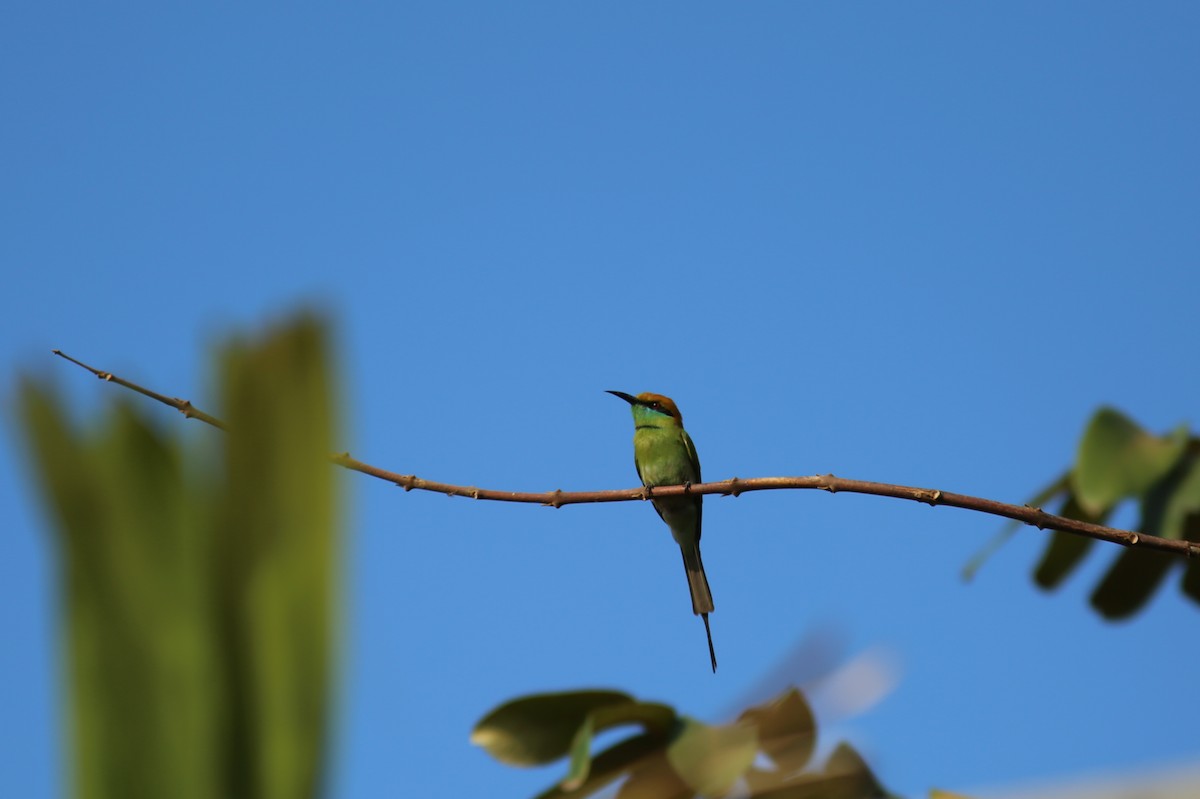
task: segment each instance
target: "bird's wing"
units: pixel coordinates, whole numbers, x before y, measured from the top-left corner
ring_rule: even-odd
[[[696,450],[692,441],[686,430],[681,430],[681,435],[688,455],[692,464],[695,476],[695,482],[698,483],[702,482],[700,462]],[[702,533],[702,523],[703,497],[698,495],[696,498],[696,539],[698,543]]]
[[[692,441],[686,430],[681,430],[682,439],[694,470],[696,483],[702,482],[700,464],[696,450]]]
[[[645,480],[642,474],[641,468],[636,456],[636,451],[635,454],[635,468],[637,471],[639,478],[643,485],[645,485]],[[663,515],[656,502],[652,502],[653,507],[660,517],[665,521]]]

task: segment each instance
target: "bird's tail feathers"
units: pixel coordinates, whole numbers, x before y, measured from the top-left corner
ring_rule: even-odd
[[[705,627],[712,669],[714,675],[718,666],[712,639],[711,630],[709,624],[708,613],[701,614]]]
[[[714,604],[698,546],[682,547],[683,561],[691,595],[693,613],[697,615],[706,614],[714,611]]]
[[[690,546],[681,546],[686,576],[688,581],[693,609],[693,613],[702,617],[705,627],[712,669],[715,674],[717,667],[717,662],[714,649],[709,621],[708,614],[714,611],[714,604],[702,561],[698,544]]]

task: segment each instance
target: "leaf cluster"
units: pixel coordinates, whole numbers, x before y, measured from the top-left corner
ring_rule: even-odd
[[[890,797],[857,752],[846,743],[839,744],[823,764],[813,764],[817,738],[816,725],[809,705],[799,690],[791,688],[766,703],[747,709],[728,724],[705,724],[662,704],[642,701],[620,691],[592,690],[531,695],[512,700],[494,709],[476,724],[471,740],[503,763],[520,766],[544,765],[567,757],[567,774],[559,783],[539,795],[538,799],[592,796],[621,779],[616,799],[686,799],[690,797],[750,796],[774,799],[872,799]],[[592,752],[595,735],[619,727],[633,727],[631,734],[601,752]]]
[[[1030,505],[1053,504],[1061,516],[1104,525],[1125,502],[1136,502],[1140,517],[1137,529],[1146,534],[1173,539],[1200,542],[1200,441],[1183,425],[1162,436],[1151,434],[1121,412],[1104,406],[1091,418],[1081,439],[1075,464],[1029,500]],[[1093,607],[1108,619],[1126,618],[1141,609],[1180,560],[1165,554],[1132,548],[1121,551],[1089,598]],[[1092,539],[1058,532],[1051,537],[1032,576],[1038,585],[1047,590],[1055,589],[1078,567],[1095,543]],[[1185,562],[1181,590],[1194,601],[1200,602],[1200,559]]]

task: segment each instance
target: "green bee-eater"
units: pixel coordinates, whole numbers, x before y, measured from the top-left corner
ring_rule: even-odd
[[[701,482],[700,465],[693,442],[683,426],[681,414],[673,400],[660,394],[644,393],[634,396],[618,391],[607,391],[631,404],[635,427],[634,442],[635,466],[643,485],[649,487],[693,484]],[[713,671],[717,666],[708,618],[714,607],[700,552],[702,512],[702,495],[652,498],[655,509],[670,529],[675,540],[680,547],[691,596],[693,613],[703,617]]]

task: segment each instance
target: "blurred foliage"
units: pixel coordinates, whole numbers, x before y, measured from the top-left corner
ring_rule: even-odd
[[[663,704],[643,702],[621,692],[596,690],[533,695],[512,700],[494,709],[476,724],[470,739],[499,761],[518,766],[543,765],[568,756],[568,771],[562,782],[539,795],[538,799],[592,796],[621,780],[616,799],[686,799],[690,797],[752,796],[761,799],[874,799],[892,796],[879,783],[861,757],[846,743],[839,744],[823,764],[813,764],[817,730],[811,709],[800,691],[792,687],[772,700],[744,711],[731,724],[709,725],[683,715]],[[637,728],[632,734],[601,752],[591,752],[594,735],[623,725]]]
[[[338,570],[335,476],[326,459],[336,433],[327,339],[322,323],[307,316],[253,341],[237,340],[222,347],[215,361],[221,412],[231,432],[204,437],[202,444],[164,433],[130,402],[119,401],[86,431],[75,428],[58,394],[46,383],[26,378],[20,384],[18,410],[35,475],[55,530],[70,692],[69,723],[74,753],[73,788],[83,799],[210,799],[217,796],[257,799],[298,799],[321,794],[329,714]]]
[[[1122,504],[1130,500],[1138,504],[1139,516],[1136,531],[1166,538],[1200,541],[1200,439],[1190,435],[1185,424],[1162,436],[1152,435],[1116,409],[1102,407],[1088,423],[1081,439],[1075,464],[1032,497],[1027,503],[1069,518],[1105,525]],[[1115,619],[1128,617],[1142,608],[1173,568],[1183,568],[1182,588],[1187,596],[1200,603],[1200,560],[1185,560],[1163,553],[1123,547],[1091,596],[1091,604],[1104,618]],[[1058,587],[1082,562],[1095,543],[1093,539],[1055,531],[1032,575],[1037,585],[1048,591]],[[1001,535],[1008,538],[1021,525],[1013,522]],[[967,567],[970,574],[978,562]]]

